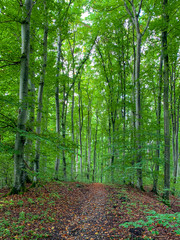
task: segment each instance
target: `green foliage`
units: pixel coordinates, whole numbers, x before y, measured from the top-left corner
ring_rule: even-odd
[[[19,200],[17,203],[18,206],[22,207],[24,203],[23,200]]]
[[[160,225],[167,228],[172,228],[176,227],[178,228],[174,231],[178,234],[179,230],[180,220],[180,213],[168,214],[159,214],[154,211],[148,211],[147,214],[152,214],[148,216],[146,216],[147,220],[140,220],[133,222],[129,222],[118,225],[127,228],[130,226],[137,227],[141,227],[146,226],[151,233],[156,235],[157,234],[158,236],[158,232],[157,231],[153,231],[154,226]]]

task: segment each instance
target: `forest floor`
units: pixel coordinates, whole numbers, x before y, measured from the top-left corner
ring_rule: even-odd
[[[179,199],[171,198],[171,207],[164,205],[158,197],[149,192],[142,192],[135,188],[129,186],[111,185],[104,185],[99,183],[87,184],[75,182],[74,183],[66,182],[53,182],[40,187],[30,189],[22,195],[16,195],[0,198],[0,239],[18,239],[22,240],[37,239],[47,239],[52,240],[67,239],[72,240],[76,239],[83,240],[87,239],[91,240],[102,239],[102,240],[111,239],[117,240],[122,239],[169,239],[173,240],[180,239],[180,210]],[[5,189],[0,189],[0,196],[2,196],[8,191]],[[125,224],[123,227],[121,224]]]

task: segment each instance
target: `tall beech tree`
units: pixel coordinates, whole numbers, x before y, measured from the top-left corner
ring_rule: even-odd
[[[41,131],[41,121],[42,117],[43,101],[43,93],[45,78],[46,73],[47,57],[47,47],[48,29],[48,24],[47,15],[48,17],[47,10],[47,4],[46,0],[44,0],[44,9],[45,17],[44,28],[43,47],[42,66],[42,72],[40,78],[38,94],[38,100],[37,119],[37,124],[36,131],[37,135],[40,135]],[[40,150],[40,141],[39,138],[36,142],[36,150],[34,164],[34,172],[37,174],[39,171]],[[37,181],[37,177],[35,174],[34,179],[34,183],[38,182]]]
[[[143,0],[141,0],[138,6],[139,7],[136,7],[133,1],[128,1],[130,5],[130,6],[127,5],[127,1],[124,0],[124,4],[127,11],[131,18],[132,22],[135,27],[136,33],[136,45],[135,66],[135,79],[136,99],[136,130],[137,136],[136,134],[137,153],[137,157],[136,161],[138,166],[137,165],[138,188],[143,189],[142,168],[142,155],[141,150],[142,146],[141,127],[141,120],[142,116],[141,109],[141,100],[142,102],[141,95],[141,89],[140,72],[141,58],[141,54],[142,38],[144,35],[148,27],[150,22],[151,17],[150,15],[148,19],[145,27],[143,31],[141,30],[139,21],[141,10],[142,12],[142,6]]]
[[[169,65],[168,46],[168,24],[169,20],[168,9],[168,0],[163,0],[163,21],[162,42],[163,60],[164,72],[164,96],[163,100],[164,106],[164,140],[165,144],[164,151],[164,199],[168,201],[169,201],[170,185],[170,141],[169,112]]]
[[[55,94],[56,112],[56,130],[58,138],[60,137],[60,112],[59,95],[59,83],[60,71],[62,67],[61,65],[62,51],[61,46],[62,48],[61,31],[59,26],[57,29],[58,33],[57,34],[57,68],[56,79]],[[58,151],[56,158],[55,165],[55,179],[58,180],[59,171],[60,159],[60,155]],[[59,10],[58,15],[60,15],[60,11]],[[59,1],[56,2],[59,3]]]
[[[11,192],[14,193],[19,193],[19,192],[24,190],[25,184],[23,176],[24,166],[24,152],[25,136],[27,116],[27,107],[28,101],[27,103],[28,95],[28,84],[29,64],[30,42],[30,19],[32,7],[32,1],[30,0],[26,0],[24,5],[19,6],[21,7],[23,12],[22,15],[23,17],[21,25],[21,36],[22,40],[21,47],[21,66],[20,79],[19,96],[19,100],[20,104],[18,116],[17,129],[15,145],[14,164],[14,185]]]
[[[160,137],[161,131],[161,110],[162,92],[162,52],[160,58],[159,75],[158,92],[158,99],[155,98],[156,111],[157,125],[157,142],[156,140],[157,146],[156,152],[155,165],[155,172],[153,178],[153,185],[152,192],[156,193],[157,195],[158,191],[158,185],[157,187],[158,181],[159,170],[160,154],[160,143],[161,135]]]
[[[178,173],[178,168],[179,150],[179,120],[180,114],[179,116],[180,106],[180,98],[178,93],[179,91],[180,85],[176,83],[177,75],[176,71],[177,65],[176,67],[177,61],[177,59],[175,59],[174,65],[173,63],[171,67],[170,84],[171,88],[170,95],[170,106],[171,112],[172,130],[172,146],[173,152],[172,150],[173,156],[173,168],[174,166],[173,175],[173,194],[174,194],[177,181]]]

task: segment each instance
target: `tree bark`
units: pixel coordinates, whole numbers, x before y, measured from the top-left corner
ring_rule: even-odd
[[[23,133],[26,131],[27,111],[28,84],[29,64],[30,41],[30,20],[32,5],[32,0],[26,0],[23,9],[23,14],[24,18],[21,25],[21,36],[22,40],[21,49],[21,66],[20,79],[19,100],[20,104],[18,117],[17,130],[15,143],[14,166],[14,185],[11,191],[12,194],[15,194],[21,192],[19,191],[24,191],[25,187],[25,184],[23,176],[24,166],[24,151],[25,137]]]
[[[60,67],[61,52],[61,48],[62,44],[61,39],[60,29],[58,29],[58,46],[57,51],[58,49],[57,58],[57,66],[56,83],[55,94],[56,110],[56,130],[57,136],[59,139],[60,135],[60,112],[59,95],[59,83]],[[55,168],[55,180],[58,180],[59,176],[60,157],[60,153],[58,152],[56,157]]]
[[[176,65],[174,68],[172,65],[171,80],[171,92],[170,96],[171,110],[172,130],[172,140],[173,158],[173,168],[174,166],[173,173],[173,188],[172,193],[175,194],[175,186],[177,181],[178,171],[178,167],[179,149],[179,141],[178,137],[179,133],[179,112],[180,98],[176,96],[176,73]]]
[[[80,140],[79,138],[80,142],[80,166],[81,178],[83,173],[82,168],[82,153],[83,155],[82,150],[82,129],[83,123],[82,125],[83,121],[83,113],[82,104],[81,97],[82,99],[81,92],[81,88],[80,81],[79,79],[78,85],[79,101],[78,103],[79,107],[78,112],[79,110],[79,136]]]
[[[169,17],[167,11],[168,4],[168,0],[163,0],[163,18],[165,26],[165,27],[162,33],[162,44],[163,50],[162,48],[163,53],[164,73],[164,97],[163,101],[164,105],[164,141],[165,145],[164,150],[164,192],[163,196],[164,200],[169,202],[170,184],[170,138],[169,119],[169,69],[168,50],[168,41],[167,43],[168,33],[167,31],[168,27],[168,21]]]
[[[162,53],[160,59],[159,75],[159,79],[158,94],[158,100],[156,112],[157,122],[157,142],[156,140],[157,145],[156,156],[155,167],[155,171],[153,179],[153,184],[152,193],[153,191],[156,195],[158,192],[157,188],[158,182],[159,170],[160,152],[160,142],[161,126],[160,127],[161,119],[161,107],[162,89]]]
[[[74,99],[75,91],[75,87],[73,84],[72,91],[72,100],[71,117],[71,132],[72,142],[76,141],[75,140],[74,131],[74,107],[75,103]],[[75,72],[75,58],[74,54],[75,46],[75,34],[74,32],[73,41],[73,46],[71,46],[70,40],[69,42],[72,58],[72,68],[73,76],[74,78]],[[74,148],[73,153],[71,157],[71,179],[73,179],[74,166],[75,160],[75,150]]]
[[[99,122],[98,112],[96,112],[96,128],[94,140],[94,154],[93,158],[94,156],[93,160],[93,164],[94,162],[93,167],[93,176],[92,181],[95,182],[96,180],[96,176],[97,171],[96,167],[97,169],[96,158],[97,152],[96,154],[97,146],[97,141],[98,127],[98,120]]]
[[[66,93],[66,85],[64,82],[63,89],[63,101],[62,112],[61,123],[62,133],[62,137],[64,140],[65,142],[66,134],[66,120],[67,106],[66,95],[65,97]],[[66,161],[65,151],[64,148],[62,152],[63,168],[63,177],[65,181],[67,177],[67,168],[66,170],[67,166]]]
[[[129,1],[132,8],[132,12],[125,1],[127,0],[124,0],[124,4],[127,11],[131,18],[131,19],[136,31],[136,39],[137,37],[136,44],[136,53],[135,70],[135,74],[136,104],[136,148],[137,154],[136,158],[137,168],[137,187],[143,190],[142,168],[142,149],[141,128],[141,100],[141,94],[140,77],[140,73],[141,53],[141,45],[142,37],[145,33],[148,27],[150,22],[151,16],[149,16],[146,26],[141,34],[139,22],[139,18],[142,6],[142,1],[140,2],[138,11],[136,11],[136,8],[133,2],[134,1]]]
[[[91,156],[91,100],[89,96],[88,95],[89,100],[88,105],[88,130],[87,128],[88,132],[88,161],[87,174],[87,178],[89,181],[90,177],[90,172]]]
[[[134,28],[134,24],[133,27],[133,63],[132,80],[132,112],[132,120],[131,127],[132,125],[131,138],[131,151],[133,152],[132,157],[131,166],[132,164],[132,173],[130,179],[130,183],[133,187],[135,184],[135,173],[134,168],[135,162],[134,158],[135,159],[134,149],[136,149],[136,124],[135,103],[135,71],[135,64],[136,54],[135,43]]]
[[[141,94],[140,89],[141,91],[140,82],[140,65],[141,47],[141,34],[138,34],[137,32],[136,53],[136,60],[135,75],[136,93],[136,134],[137,154],[137,174],[138,180],[137,184],[138,188],[142,189],[143,191],[143,187],[142,170],[142,155],[141,151],[142,147],[141,136]]]
[[[36,131],[37,135],[40,135],[41,133],[41,121],[42,117],[43,101],[43,95],[45,76],[46,72],[47,58],[47,44],[48,28],[47,15],[45,16],[46,18],[44,28],[43,47],[43,58],[42,67],[42,71],[40,79],[38,94],[38,100],[37,119],[37,124]],[[33,181],[35,184],[37,181],[37,175],[39,171],[40,152],[40,141],[39,138],[36,142],[36,149],[34,165],[34,169],[35,175]],[[44,2],[44,9],[47,14],[47,5],[46,0]]]
[[[26,128],[29,133],[32,134],[34,130],[34,126],[35,112],[35,86],[32,82],[30,78],[29,80],[29,96],[30,102],[28,106],[29,110],[28,116],[28,120]],[[27,137],[26,139],[25,146],[25,152],[24,157],[26,164],[24,165],[25,169],[30,168],[28,169],[33,170],[33,161],[34,159],[32,154],[33,150],[33,145],[32,147],[33,141]],[[28,175],[27,171],[25,171],[24,174],[25,182],[32,183],[32,181]],[[34,71],[32,74],[33,78],[34,76]],[[27,167],[26,165],[27,163]]]

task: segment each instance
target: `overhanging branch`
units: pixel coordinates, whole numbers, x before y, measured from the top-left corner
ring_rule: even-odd
[[[69,88],[66,96],[65,100],[67,100],[69,93],[73,87],[77,78],[79,75],[82,68],[86,62],[88,60],[92,50],[96,42],[98,36],[96,36],[91,47],[89,51],[82,61],[81,62],[75,75],[74,77],[73,75],[73,82]]]

